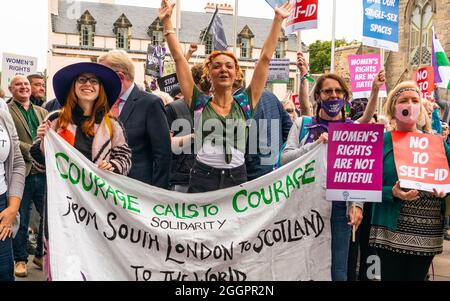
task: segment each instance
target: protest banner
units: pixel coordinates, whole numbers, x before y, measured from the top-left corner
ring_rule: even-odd
[[[349,55],[348,58],[350,74],[350,78],[352,86],[352,91],[353,99],[362,98],[367,98],[370,96],[373,82],[373,80],[378,73],[381,69],[381,63],[380,54],[368,54],[366,55]],[[386,87],[384,84],[380,89],[379,93],[379,97],[387,97]]]
[[[159,89],[164,92],[170,94],[170,93],[174,87],[178,84],[178,81],[176,73],[163,77],[159,78],[158,78],[157,82],[158,82]]]
[[[374,47],[397,52],[398,50],[398,39],[399,17],[399,0],[363,0],[364,17],[363,18],[363,45]]]
[[[415,189],[424,191],[433,192],[433,188],[440,191],[450,192],[450,187],[449,168],[444,146],[444,142],[441,136],[426,134],[407,132],[402,132],[394,131],[392,134],[394,157],[401,188]]]
[[[289,81],[289,74],[290,60],[288,59],[272,59],[270,62],[269,67],[269,71],[268,80],[266,81],[273,83],[288,83]]]
[[[322,144],[304,156],[264,177],[235,187],[201,194],[184,194],[153,187],[126,177],[99,169],[51,129],[45,137],[48,195],[49,258],[52,280],[147,280],[174,281],[225,280],[229,281],[288,280],[331,280],[331,236],[330,229],[331,203],[325,201],[325,161],[320,159],[325,155],[326,147]]]
[[[318,0],[307,0],[299,1],[291,0],[291,2],[294,6],[294,9],[292,13],[288,18],[286,22],[286,34],[291,34],[298,31],[317,28],[318,10]]]
[[[417,70],[417,72],[415,72],[413,76],[413,80],[417,83],[421,92],[422,99],[423,98],[434,102],[434,71],[433,66],[427,66]]]
[[[381,202],[382,194],[382,185],[383,135],[384,129],[383,125],[333,123],[329,125],[327,183],[327,188],[326,197],[328,201]]]
[[[14,76],[18,75],[22,75],[26,76],[37,73],[37,58],[35,57],[24,56],[15,54],[7,53],[3,53],[2,60],[1,84],[7,96],[11,96],[8,88],[11,80]]]

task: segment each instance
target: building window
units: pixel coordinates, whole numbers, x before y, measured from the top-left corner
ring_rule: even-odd
[[[82,25],[81,28],[81,46],[93,47],[93,30],[91,25]]]
[[[287,90],[288,92],[292,92],[294,91],[295,79],[293,78],[289,78],[289,81],[287,85]]]
[[[275,52],[275,58],[281,59],[279,58],[285,58],[286,56],[286,49],[285,42],[283,41],[279,41]]]
[[[246,38],[241,38],[240,49],[241,47],[241,58],[248,59],[252,58],[251,57],[250,39]]]
[[[205,39],[205,54],[211,54],[213,50],[213,42],[212,35],[208,34]]]
[[[128,29],[126,28],[118,28],[116,34],[116,48],[121,49],[128,49]]]
[[[273,92],[273,87],[274,87],[272,82],[266,82],[266,87],[264,88],[268,91]]]
[[[152,45],[154,46],[163,45],[164,41],[164,35],[162,31],[153,31],[152,34]]]
[[[131,29],[132,25],[128,19],[125,15],[126,14],[122,14],[116,21],[113,25],[114,25],[114,30],[113,30],[116,35],[116,48],[128,50],[129,48],[129,40],[131,36]]]
[[[147,33],[151,40],[151,44],[154,46],[160,46],[164,45],[165,41],[165,39],[163,31],[163,26],[158,16],[149,27],[147,31]]]
[[[80,36],[80,46],[91,47],[95,46],[94,45],[95,26],[96,22],[95,20],[88,10],[86,10],[77,21],[77,26]]]
[[[240,47],[240,57],[244,59],[251,59],[252,57],[252,39],[254,38],[254,34],[253,33],[248,26],[247,24],[241,31],[238,35],[238,43]]]
[[[433,11],[431,1],[423,0],[415,3],[411,13],[410,27],[410,41],[409,62],[415,66],[427,65],[431,64],[432,48],[432,41]]]

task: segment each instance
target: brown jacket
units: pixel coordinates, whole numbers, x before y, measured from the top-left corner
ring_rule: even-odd
[[[33,143],[33,140],[30,129],[16,102],[13,100],[8,103],[10,113],[14,122],[20,142],[20,149],[26,165],[26,172],[25,176],[29,176],[32,166],[31,158],[29,152],[31,147]],[[33,105],[33,108],[38,119],[40,125],[48,114],[46,110],[38,106]]]

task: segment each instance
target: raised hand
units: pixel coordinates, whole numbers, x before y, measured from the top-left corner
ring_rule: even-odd
[[[198,49],[198,48],[197,44],[193,43],[191,44],[190,44],[189,48],[189,52],[191,53],[195,53]]]
[[[175,4],[176,3],[173,3],[169,0],[162,0],[161,2],[161,6],[159,12],[159,18],[161,22],[163,22],[171,18]]]
[[[374,78],[373,82],[373,86],[380,88],[385,84],[386,80],[385,76],[385,72],[382,68]]]
[[[308,73],[308,66],[305,58],[302,52],[300,51],[298,51],[297,54],[297,66],[300,71],[300,72],[302,76]]]
[[[277,7],[275,9],[275,16],[280,19],[283,20],[287,18],[291,15],[292,12],[294,7],[290,3],[288,0],[287,2],[282,5],[283,6]]]

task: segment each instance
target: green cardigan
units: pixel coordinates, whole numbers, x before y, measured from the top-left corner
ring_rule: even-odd
[[[397,227],[398,218],[404,201],[393,197],[392,190],[393,187],[398,180],[398,176],[395,164],[393,148],[392,136],[391,132],[386,132],[384,135],[383,164],[383,180],[382,203],[373,203],[372,221],[372,225],[383,226],[395,231]],[[447,159],[450,166],[450,149],[442,139],[445,148]],[[441,203],[442,211],[445,212],[445,202]]]

